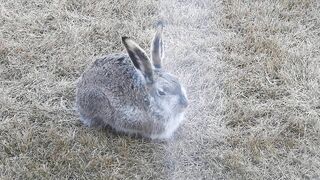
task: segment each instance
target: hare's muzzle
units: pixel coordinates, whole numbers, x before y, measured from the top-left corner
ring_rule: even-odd
[[[183,108],[187,108],[188,106],[188,101],[186,97],[185,96],[181,96],[179,102],[180,104]]]

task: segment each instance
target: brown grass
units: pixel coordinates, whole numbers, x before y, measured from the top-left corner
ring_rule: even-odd
[[[320,179],[320,93],[320,4],[315,0],[250,1],[238,0],[213,1],[209,0],[140,1],[60,0],[49,1],[43,0],[18,0],[10,1],[0,0],[0,179],[7,179],[151,179]],[[105,54],[124,50],[120,40],[121,35],[133,36],[143,48],[148,49],[154,30],[154,23],[161,18],[167,23],[165,31],[166,55],[165,68],[178,76],[187,88],[191,104],[188,110],[186,120],[173,139],[165,143],[154,142],[111,133],[107,130],[86,128],[80,123],[74,109],[75,81],[87,66],[96,58]]]

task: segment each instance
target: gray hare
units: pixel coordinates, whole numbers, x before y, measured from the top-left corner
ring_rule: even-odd
[[[163,27],[162,23],[158,23],[157,31],[151,45],[151,62],[143,49],[131,39],[127,37],[122,37],[122,42],[126,49],[128,54],[109,54],[102,58],[95,60],[85,71],[79,79],[77,83],[76,104],[82,122],[88,126],[110,126],[117,131],[129,134],[136,134],[153,139],[169,139],[182,121],[184,112],[188,104],[186,93],[184,89],[177,78],[164,70],[161,65],[163,57],[163,52],[162,35]]]

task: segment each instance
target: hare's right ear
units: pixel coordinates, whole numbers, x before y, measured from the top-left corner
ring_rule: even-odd
[[[131,60],[136,68],[141,71],[145,78],[147,83],[151,85],[154,81],[153,76],[153,70],[152,65],[148,57],[143,49],[137,44],[134,41],[127,37],[122,37],[122,42],[126,48],[127,51]]]
[[[161,62],[163,58],[164,54],[162,38],[163,24],[160,20],[157,25],[157,31],[153,39],[151,46],[151,57],[154,67],[159,68],[161,68]]]

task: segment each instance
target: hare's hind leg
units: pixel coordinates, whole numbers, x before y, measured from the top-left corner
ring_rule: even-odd
[[[76,104],[77,110],[80,116],[80,119],[85,125],[90,127],[95,126],[104,126],[103,118],[103,112],[106,111],[109,106],[106,104],[108,104],[108,100],[105,96],[103,92],[97,88],[95,89],[88,89],[80,91],[78,95],[77,96]]]
[[[89,117],[83,114],[79,109],[78,107],[77,111],[78,111],[80,121],[86,126],[91,127],[92,125],[92,119]]]
[[[85,126],[92,127],[102,127],[106,126],[103,120],[101,119],[103,118],[97,117],[90,118],[84,115],[81,115],[80,113],[80,120]]]

